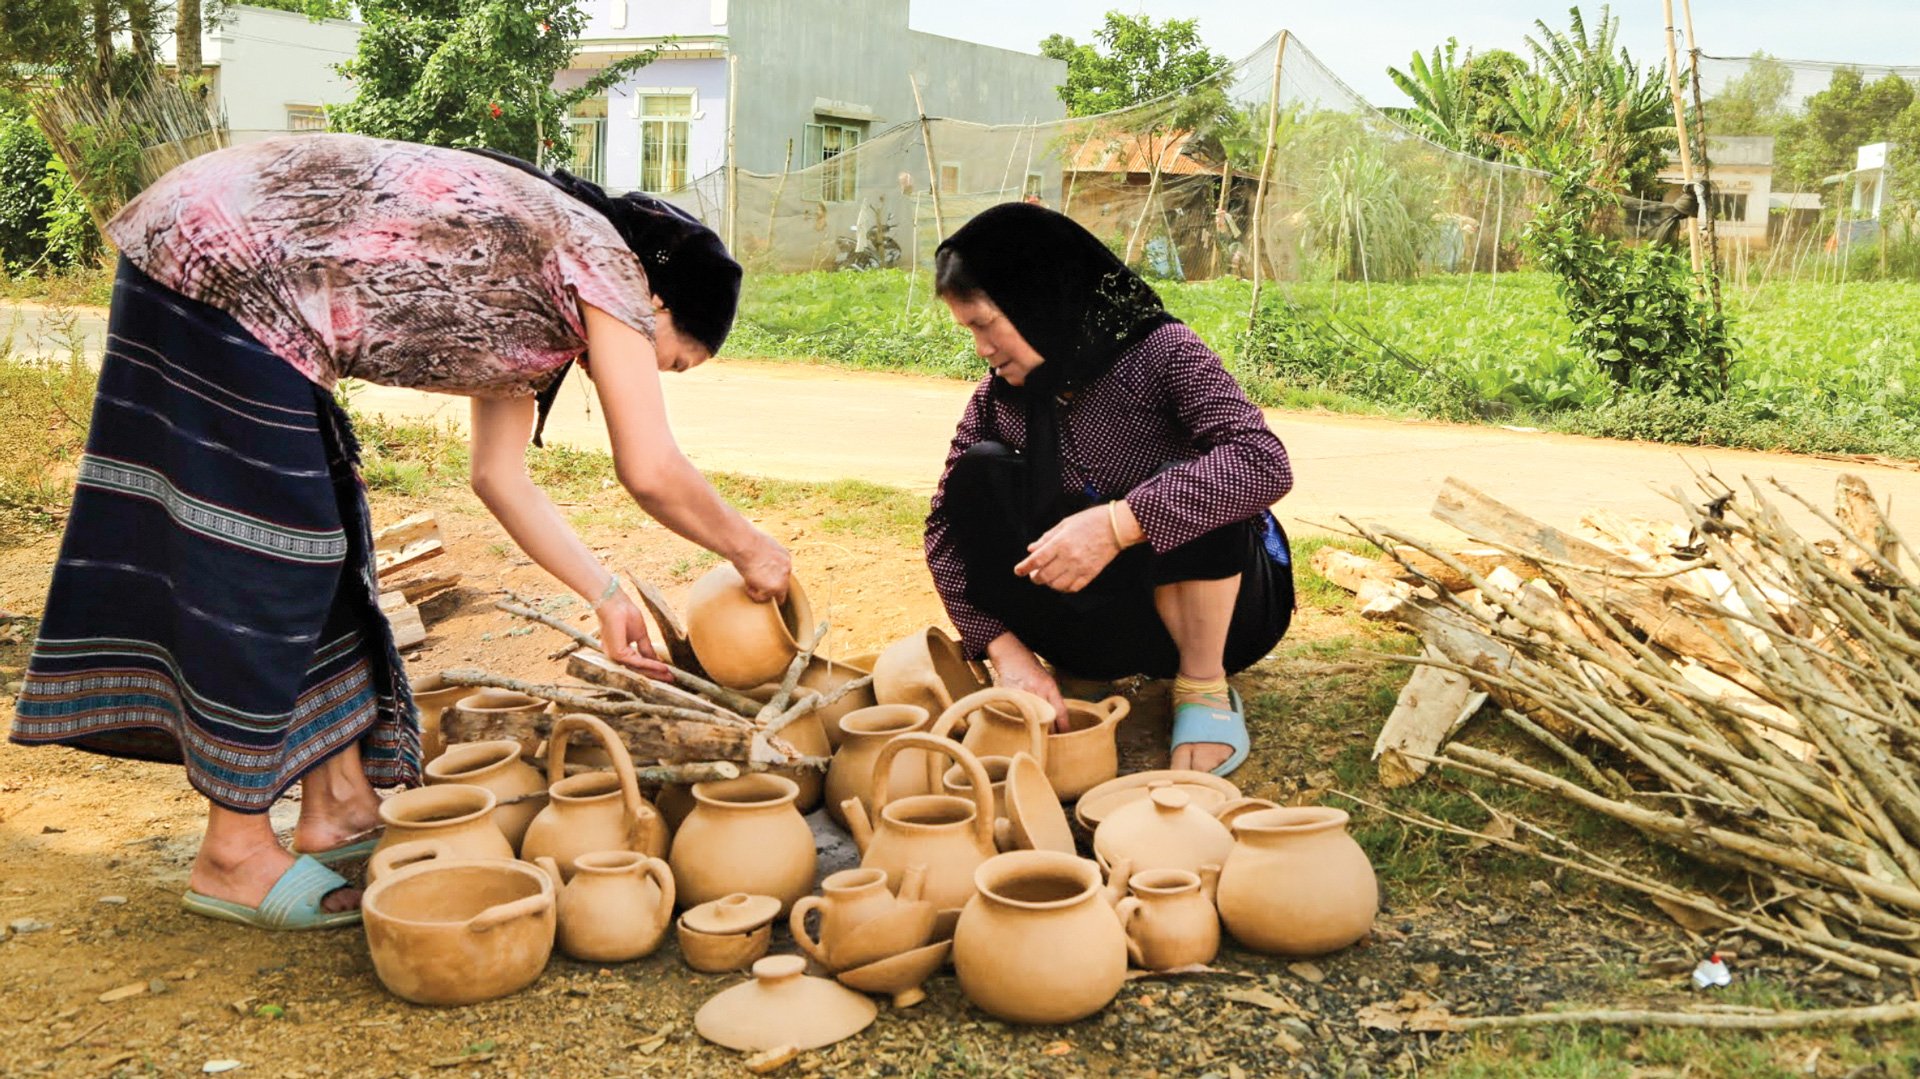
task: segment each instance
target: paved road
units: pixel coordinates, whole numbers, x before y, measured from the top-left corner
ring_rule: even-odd
[[[1549,522],[1571,527],[1583,512],[1594,508],[1665,518],[1675,515],[1664,491],[1693,490],[1693,469],[1708,470],[1736,484],[1741,476],[1777,478],[1827,505],[1835,478],[1847,471],[1863,473],[1883,501],[1891,497],[1895,522],[1910,536],[1920,537],[1920,471],[1742,451],[1686,449],[1489,428],[1270,411],[1267,419],[1288,447],[1297,475],[1296,489],[1280,504],[1281,517],[1296,531],[1311,532],[1347,516],[1436,537],[1446,531],[1426,513],[1443,478],[1455,475]],[[725,360],[664,379],[675,434],[700,467],[803,480],[853,478],[929,491],[971,385],[950,380],[797,365]],[[550,418],[547,434],[554,442],[604,450],[607,436],[586,380],[573,376]],[[465,420],[466,403],[457,398],[367,386],[357,396],[357,407],[388,416]],[[95,315],[80,326],[96,342],[104,331]],[[30,323],[46,315],[28,310],[21,317]]]

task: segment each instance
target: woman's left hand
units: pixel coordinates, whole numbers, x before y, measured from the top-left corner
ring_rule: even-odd
[[[1030,554],[1014,567],[1015,574],[1060,592],[1072,593],[1081,590],[1094,580],[1120,552],[1105,505],[1098,505],[1066,517],[1028,547]]]

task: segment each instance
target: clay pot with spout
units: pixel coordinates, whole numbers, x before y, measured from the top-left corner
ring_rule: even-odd
[[[843,805],[849,798],[856,799],[865,807],[870,807],[875,763],[886,744],[900,735],[925,730],[931,720],[927,709],[911,705],[879,705],[850,713],[841,719],[843,739],[830,764],[826,777],[824,794],[828,813],[836,823],[847,826]],[[895,764],[894,791],[903,794],[931,793],[936,788],[925,785],[924,770],[917,767],[918,761],[906,760]]]
[[[537,863],[551,877],[557,890],[558,942],[562,951],[577,959],[594,962],[624,962],[650,955],[663,939],[674,909],[675,885],[671,871],[664,861],[631,851],[599,851],[576,856],[573,880],[563,885],[559,869],[553,858],[542,856]]]
[[[1094,833],[1094,850],[1101,863],[1111,866],[1123,858],[1131,862],[1136,871],[1154,869],[1183,869],[1197,872],[1201,864],[1223,864],[1234,844],[1232,833],[1206,810],[1192,804],[1189,794],[1164,783],[1151,786],[1148,798],[1124,805],[1101,823]]]
[[[812,833],[795,806],[797,786],[785,777],[764,773],[694,784],[691,792],[697,804],[677,831],[669,860],[683,905],[694,906],[738,892],[777,897],[783,910],[811,891],[816,863],[816,848]]]
[[[957,641],[936,628],[930,628],[898,640],[880,653],[873,665],[874,694],[880,704],[910,704],[926,709],[930,715],[938,716],[958,700],[981,688],[985,680],[966,660]]]
[[[564,880],[571,881],[576,856],[595,851],[631,850],[654,858],[666,854],[667,834],[664,818],[641,795],[630,757],[620,737],[598,717],[578,714],[563,717],[554,724],[548,736],[548,802],[529,826],[520,851],[529,862],[543,856],[554,858]],[[613,766],[613,772],[591,772],[566,778],[565,766],[570,734],[581,729],[598,737]]]
[[[898,888],[909,866],[925,865],[926,879],[922,895],[938,909],[960,908],[974,892],[974,869],[996,853],[990,783],[977,758],[956,742],[922,733],[907,733],[888,742],[876,760],[872,818],[855,798],[842,803],[850,830],[862,854],[862,867],[885,869],[890,887]],[[906,750],[922,750],[946,756],[968,771],[972,800],[943,795],[917,795],[893,798],[893,764]],[[936,760],[921,772],[938,772]]]
[[[1068,803],[1119,774],[1117,738],[1120,722],[1129,714],[1130,706],[1126,698],[1115,695],[1096,703],[1077,700],[1066,700],[1067,731],[1054,730],[1049,723],[1046,753],[1042,759],[1049,781],[1060,800]],[[990,702],[980,710],[978,725],[997,732],[992,737],[996,743],[1010,740],[1027,718],[1003,702]],[[971,746],[974,727],[970,725],[968,738]]]
[[[545,790],[547,785],[540,771],[522,760],[518,740],[502,739],[458,744],[424,767],[424,780],[429,786],[456,783],[483,787],[492,791],[498,801],[495,809],[493,819],[509,842],[518,850],[528,826],[544,805],[540,799],[514,800]]]
[[[1336,808],[1312,806],[1263,810],[1238,816],[1233,827],[1235,843],[1221,870],[1217,898],[1221,916],[1233,938],[1252,949],[1272,954],[1310,956],[1337,951],[1368,935],[1378,910],[1378,885],[1367,856],[1347,832],[1348,814]]]
[[[1117,904],[1115,912],[1124,927],[1130,959],[1137,967],[1158,972],[1182,966],[1211,964],[1220,944],[1220,924],[1214,898],[1221,867],[1209,864],[1196,873],[1178,869],[1155,869],[1132,874],[1127,883],[1131,894]]]
[[[915,864],[904,872],[897,896],[888,886],[886,872],[877,868],[848,869],[828,876],[822,884],[822,896],[806,896],[793,906],[789,922],[794,939],[804,952],[828,970],[837,972],[883,959],[924,945],[932,932],[936,912],[932,904],[923,899],[924,867]],[[807,917],[816,911],[820,913],[818,937],[806,931]]]
[[[495,795],[484,788],[463,784],[448,784],[403,791],[382,801],[377,811],[386,828],[369,861],[368,881],[379,879],[391,865],[393,849],[422,840],[436,841],[444,852],[443,857],[482,860],[512,860],[514,850],[494,821]]]
[[[462,698],[471,695],[474,690],[470,687],[448,685],[440,674],[434,673],[411,682],[410,691],[420,724],[422,764],[429,764],[445,751],[447,745],[442,733],[441,721],[444,710]]]
[[[977,892],[967,903],[954,933],[953,961],[962,992],[977,1006],[999,1018],[1017,1023],[1056,1024],[1072,1022],[1097,1012],[1115,998],[1124,981],[1128,962],[1127,939],[1103,886],[1099,867],[1090,860],[1054,851],[1018,851],[999,855],[977,867]]]
[[[361,903],[368,947],[377,976],[390,992],[410,1002],[431,1005],[466,1005],[507,995],[534,982],[546,966],[555,938],[555,900],[553,884],[539,868],[509,859],[435,859],[393,870],[368,886]]]
[[[797,578],[789,578],[787,599],[779,604],[757,602],[748,595],[742,576],[730,563],[721,563],[695,582],[689,594],[685,614],[688,637],[697,659],[714,681],[733,689],[749,689],[780,676],[802,648],[812,648],[816,628],[807,595]]]

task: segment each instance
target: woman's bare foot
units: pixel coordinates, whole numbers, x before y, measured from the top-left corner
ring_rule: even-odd
[[[278,844],[266,814],[244,814],[210,804],[207,831],[189,875],[189,888],[198,894],[251,907],[258,907],[277,882],[294,863],[296,857]],[[329,913],[351,910],[359,906],[360,891],[343,887],[327,895],[320,906]]]
[[[302,778],[301,813],[295,828],[293,843],[295,849],[309,853],[330,850],[357,839],[379,826],[379,798],[365,777],[357,744],[332,756]]]

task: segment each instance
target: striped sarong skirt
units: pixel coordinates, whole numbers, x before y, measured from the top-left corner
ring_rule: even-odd
[[[259,813],[312,767],[357,741],[367,776],[378,787],[416,782],[420,739],[403,670],[377,603],[369,514],[349,421],[332,396],[257,342],[230,315],[159,285],[123,259],[118,270],[92,422],[50,591],[9,737],[19,744],[64,744],[115,756],[181,762],[193,787],[220,806]]]

